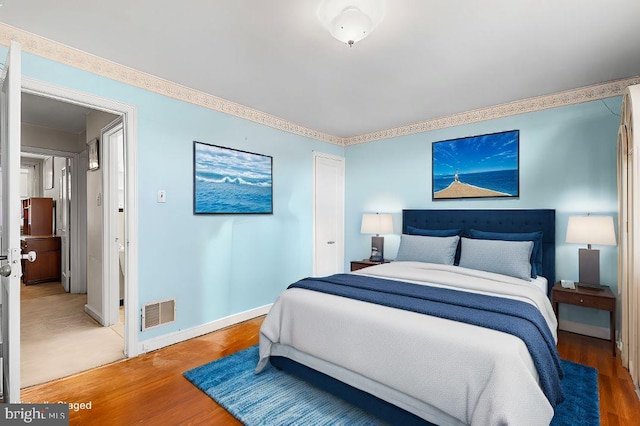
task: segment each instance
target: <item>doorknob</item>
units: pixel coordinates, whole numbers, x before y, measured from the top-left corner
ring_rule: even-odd
[[[7,277],[11,275],[11,271],[12,271],[11,265],[7,263],[7,264],[0,266],[0,275]]]
[[[35,251],[30,251],[26,254],[22,254],[20,259],[24,259],[29,261],[30,262],[35,262],[37,255]]]
[[[10,276],[11,272],[11,265],[8,263],[1,266],[0,267],[0,275],[6,277]],[[0,260],[8,260],[8,256],[6,255],[0,255]]]

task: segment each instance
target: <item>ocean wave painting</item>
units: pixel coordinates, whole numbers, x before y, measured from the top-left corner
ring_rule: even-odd
[[[443,199],[468,198],[519,197],[519,129],[498,133],[469,137],[432,143],[432,200]]]
[[[210,213],[225,214],[244,213],[273,214],[272,185],[272,157],[194,141],[194,214]]]

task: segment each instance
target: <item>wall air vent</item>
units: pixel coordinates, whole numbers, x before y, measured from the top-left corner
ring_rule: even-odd
[[[144,305],[142,309],[142,320],[141,322],[142,326],[141,330],[144,331],[150,328],[175,321],[175,298],[163,301],[155,302]]]

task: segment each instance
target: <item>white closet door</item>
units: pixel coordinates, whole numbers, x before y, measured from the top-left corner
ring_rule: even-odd
[[[314,153],[314,259],[313,270],[314,276],[324,276],[344,272],[344,158],[318,153]]]

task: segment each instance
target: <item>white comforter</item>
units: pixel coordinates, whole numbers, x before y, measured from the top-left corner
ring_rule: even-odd
[[[272,307],[260,330],[260,360],[255,372],[262,371],[270,355],[285,356],[393,403],[423,418],[440,425],[548,425],[553,416],[553,410],[538,384],[538,375],[525,344],[518,338],[508,334],[476,326],[303,289],[290,289],[282,293]],[[461,289],[522,300],[537,306],[546,320],[555,340],[557,322],[547,296],[526,281],[495,274],[456,267],[415,262],[393,262],[359,270],[361,274]]]

